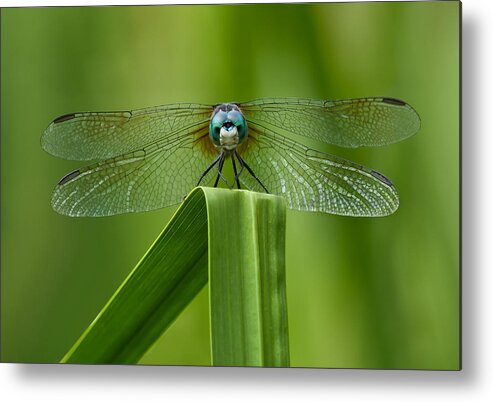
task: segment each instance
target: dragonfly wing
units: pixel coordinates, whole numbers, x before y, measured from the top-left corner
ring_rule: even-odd
[[[210,119],[213,106],[197,104],[170,104],[131,111],[73,113],[61,116],[54,120],[43,133],[41,140],[42,147],[49,153],[62,158],[76,160],[91,160],[111,158],[143,147],[183,128],[191,128]]]
[[[181,130],[140,150],[132,152],[78,169],[65,176],[56,187],[52,197],[52,207],[59,213],[71,216],[105,216],[131,212],[147,211],[179,203],[197,183],[200,176],[218,154],[208,137],[208,123],[193,130],[187,129]],[[201,182],[205,184],[212,180],[216,173],[213,168]]]
[[[355,216],[383,216],[391,214],[398,208],[399,202],[398,195],[390,180],[381,174],[367,167],[311,149],[258,125],[251,125],[248,142],[239,150],[240,154],[270,193],[285,197],[288,208],[304,211],[318,211],[340,215]],[[240,178],[242,184],[255,191],[262,191],[262,187],[255,178],[247,172],[243,171]]]
[[[404,139],[416,133],[420,126],[420,118],[414,109],[405,102],[391,98],[381,97],[377,98],[366,98],[339,100],[334,101],[309,99],[283,98],[261,99],[239,104],[241,109],[249,123],[258,123],[264,126],[281,128],[295,134],[338,146],[352,148],[363,146],[378,146],[390,144]]]

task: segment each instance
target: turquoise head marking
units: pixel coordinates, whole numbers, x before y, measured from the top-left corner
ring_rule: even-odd
[[[247,138],[247,124],[243,115],[236,104],[229,103],[217,105],[214,110],[209,127],[209,135],[215,146],[229,151],[233,150]]]

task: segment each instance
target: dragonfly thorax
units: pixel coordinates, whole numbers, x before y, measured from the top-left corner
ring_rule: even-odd
[[[229,151],[233,150],[247,138],[247,123],[242,113],[237,105],[233,103],[227,103],[225,104],[220,104],[215,107],[211,118],[211,122],[209,128],[209,136],[216,147]]]

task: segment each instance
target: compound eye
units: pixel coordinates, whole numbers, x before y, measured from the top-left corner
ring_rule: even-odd
[[[235,110],[228,112],[228,119],[234,124],[238,126],[244,119],[243,115],[239,111]]]
[[[215,145],[219,145],[220,143],[220,132],[227,115],[225,111],[219,111],[213,115],[209,128],[209,135],[211,139]]]
[[[243,142],[246,137],[247,133],[246,123],[244,124],[238,124],[237,127],[240,143]]]
[[[219,142],[220,137],[220,133],[221,127],[217,125],[214,125],[212,129],[212,134],[213,140]]]

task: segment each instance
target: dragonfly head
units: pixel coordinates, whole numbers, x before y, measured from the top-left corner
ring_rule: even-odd
[[[216,106],[212,115],[209,131],[209,135],[215,146],[229,151],[233,150],[247,138],[247,127],[246,120],[236,104],[221,104]]]

